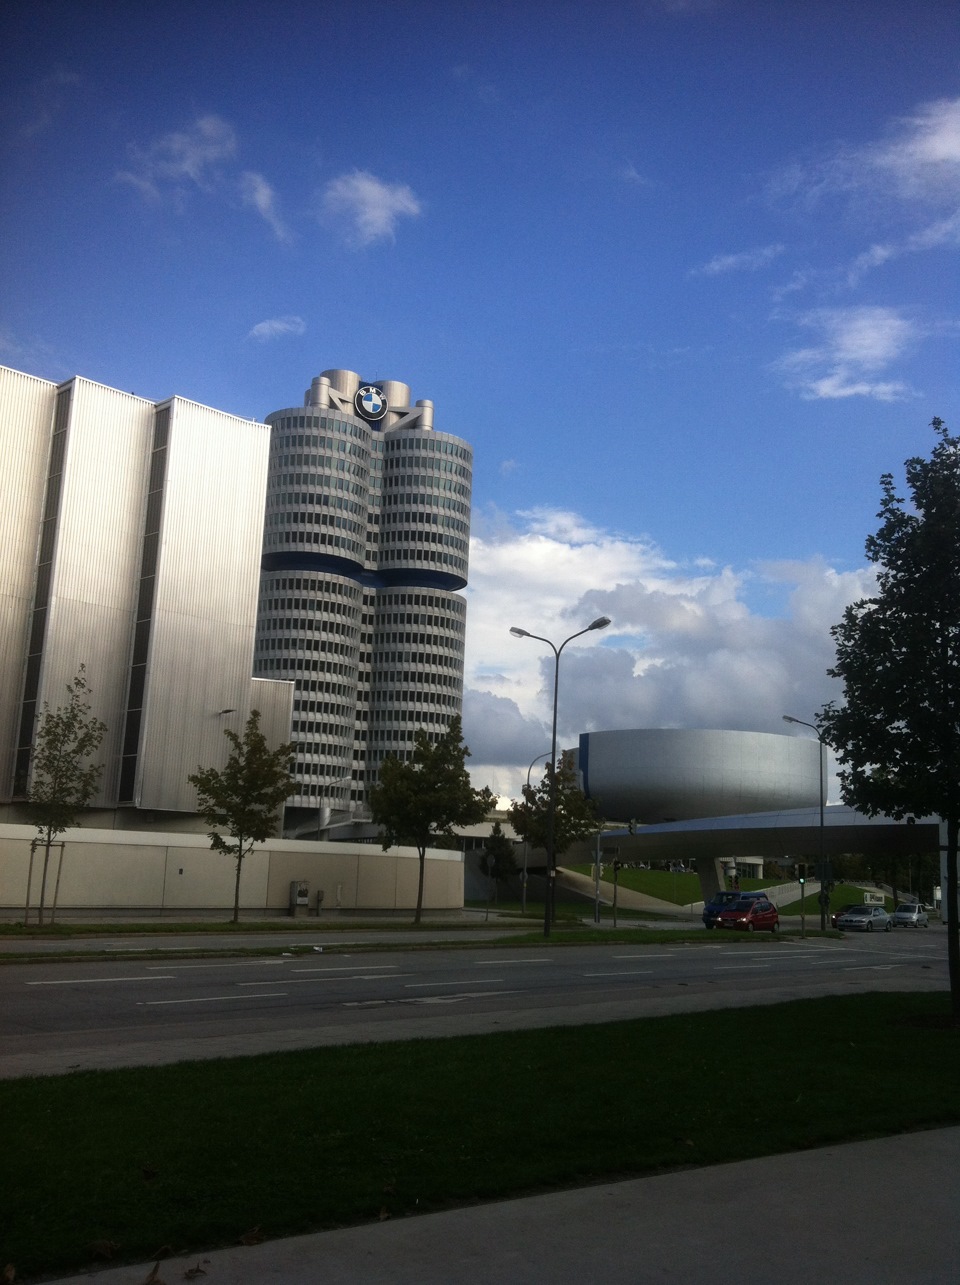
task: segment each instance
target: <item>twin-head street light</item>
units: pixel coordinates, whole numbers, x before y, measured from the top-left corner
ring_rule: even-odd
[[[805,726],[814,732],[819,744],[819,867],[818,874],[821,881],[820,908],[821,932],[826,930],[826,901],[823,895],[825,878],[825,835],[824,831],[825,817],[824,768],[824,742],[818,728],[813,724],[788,715],[783,715],[782,720],[788,723]]]
[[[516,638],[531,638],[546,643],[553,651],[555,659],[551,749],[550,756],[550,787],[548,805],[546,834],[547,850],[547,886],[544,911],[544,935],[549,938],[553,907],[556,870],[555,849],[555,826],[557,802],[557,722],[560,654],[568,643],[588,632],[605,628],[611,623],[610,618],[602,616],[590,623],[587,627],[568,637],[558,647],[549,639],[518,627],[511,627],[510,632]]]

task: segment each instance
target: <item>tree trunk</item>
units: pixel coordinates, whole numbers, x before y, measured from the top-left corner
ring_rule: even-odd
[[[52,844],[52,832],[48,829],[45,836],[44,849],[44,855],[38,912],[38,925],[43,925],[44,921],[44,915],[45,897],[50,851]]]
[[[418,847],[419,863],[418,893],[414,923],[419,924],[421,920],[423,897],[425,865],[425,855],[426,847]]]
[[[232,922],[238,923],[239,919],[240,884],[243,855],[243,845],[242,836],[237,836],[238,848],[236,863],[235,893]]]
[[[960,830],[960,816],[947,817],[946,889],[947,907],[948,961],[952,1013],[954,1024],[960,1026],[960,916],[958,912],[958,834]]]

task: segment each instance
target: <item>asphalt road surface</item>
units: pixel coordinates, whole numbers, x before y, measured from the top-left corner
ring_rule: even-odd
[[[906,930],[836,939],[704,941],[678,944],[462,948],[424,951],[319,951],[311,944],[281,956],[247,959],[225,957],[78,959],[9,964],[0,969],[0,1077],[62,1073],[73,1069],[141,1065],[314,1046],[583,1023],[772,1002],[817,995],[886,990],[936,990],[948,987],[945,932]]]

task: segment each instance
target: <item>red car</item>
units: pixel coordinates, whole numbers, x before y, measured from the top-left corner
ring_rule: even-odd
[[[736,929],[750,932],[768,930],[775,934],[779,929],[779,916],[776,908],[768,899],[740,899],[722,910],[717,919],[717,927],[723,929]]]

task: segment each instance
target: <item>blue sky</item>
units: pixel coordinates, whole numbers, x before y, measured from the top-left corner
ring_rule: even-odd
[[[674,725],[782,729],[781,712],[808,718],[831,695],[829,625],[870,583],[862,542],[876,523],[880,474],[931,448],[934,414],[957,426],[960,204],[960,11],[952,0],[905,5],[884,0],[636,0],[632,3],[204,3],[11,3],[1,19],[0,362],[56,380],[79,374],[156,399],[175,393],[251,418],[299,401],[314,374],[337,365],[404,382],[436,404],[436,425],[470,439],[477,455],[465,727],[478,777],[510,791],[545,744],[549,671],[536,644],[508,637],[512,622],[559,640],[604,611],[614,625],[564,655],[561,738],[591,727]]]

